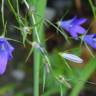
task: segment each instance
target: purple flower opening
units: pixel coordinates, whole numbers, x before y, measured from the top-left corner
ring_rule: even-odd
[[[2,39],[0,36],[0,75],[4,74],[4,72],[5,72],[8,60],[10,60],[12,57],[12,53],[14,49],[6,39],[2,37]]]
[[[76,16],[70,20],[64,21],[60,21],[59,24],[60,28],[61,27],[70,33],[70,34],[74,39],[78,39],[78,33],[81,34],[83,34],[87,31],[81,26],[79,26],[87,21],[87,19],[85,18],[76,19],[78,18]]]
[[[86,43],[92,47],[92,48],[96,49],[96,34],[91,34],[89,35],[85,35],[83,39],[85,43]]]

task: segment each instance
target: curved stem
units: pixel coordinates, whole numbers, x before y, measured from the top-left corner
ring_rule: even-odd
[[[35,32],[37,37],[37,41],[40,43],[39,35],[38,34],[37,28],[35,25],[34,29]],[[34,26],[36,23],[36,21],[34,15],[35,14],[32,14],[32,18]]]

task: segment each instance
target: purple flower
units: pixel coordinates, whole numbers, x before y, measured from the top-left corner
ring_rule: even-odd
[[[5,72],[8,60],[10,60],[12,57],[12,52],[14,49],[6,39],[2,37],[0,37],[0,75],[1,75]]]
[[[96,34],[92,34],[88,35],[85,35],[83,39],[83,41],[89,45],[93,48],[96,49]]]
[[[79,25],[84,24],[82,23],[86,22],[87,19],[85,18],[76,19],[78,18],[76,16],[70,20],[65,21],[61,21],[58,23],[60,27],[61,27],[70,33],[70,34],[74,39],[78,39],[78,32],[79,34],[83,34],[87,31],[82,27]]]

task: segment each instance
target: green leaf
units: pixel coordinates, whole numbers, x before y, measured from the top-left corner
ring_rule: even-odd
[[[71,96],[78,96],[78,95],[84,86],[84,85],[89,78],[90,78],[91,74],[95,71],[96,67],[96,58],[92,58],[94,59],[91,59],[89,63],[86,65],[84,69],[82,69],[80,77],[77,77],[77,81],[70,95]]]
[[[3,96],[3,94],[14,89],[15,85],[13,84],[9,84],[7,85],[6,85],[2,87],[0,87],[0,96],[2,95]]]

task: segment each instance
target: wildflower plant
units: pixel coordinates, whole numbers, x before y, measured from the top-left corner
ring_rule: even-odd
[[[86,29],[80,26],[82,24],[86,22],[88,20],[85,18],[76,19],[78,18],[76,16],[70,20],[64,21],[60,21],[59,20],[58,25],[64,29],[68,32],[69,32],[71,36],[75,39],[78,39],[78,34],[84,34],[86,31]]]
[[[54,27],[59,33],[63,35],[66,41],[64,42],[68,43],[65,35],[61,29],[59,29],[60,28],[62,28],[68,32],[74,40],[75,41],[80,40],[80,36],[81,34],[83,38],[82,41],[83,42],[87,44],[93,48],[96,49],[96,34],[86,34],[87,27],[86,29],[80,25],[85,24],[88,19],[89,18],[78,18],[78,16],[73,17],[72,19],[67,20],[66,21],[64,17],[64,20],[56,21],[59,23],[58,24],[59,28],[58,27],[50,21],[45,17],[45,11],[47,3],[47,0],[22,0],[24,5],[25,5],[27,13],[26,12],[26,16],[22,16],[22,15],[20,12],[20,4],[19,6],[20,1],[18,0],[15,1],[16,5],[17,6],[13,6],[13,4],[11,0],[8,0],[8,3],[12,13],[13,13],[16,19],[18,26],[13,27],[18,30],[21,34],[21,38],[23,47],[27,49],[28,49],[27,45],[29,45],[29,51],[27,56],[25,62],[28,63],[27,61],[31,58],[31,55],[33,55],[32,62],[34,67],[32,68],[33,70],[33,80],[34,84],[32,89],[34,89],[34,91],[32,95],[35,96],[43,95],[46,96],[47,93],[46,90],[50,91],[49,90],[50,88],[48,85],[52,86],[53,90],[55,88],[54,86],[59,86],[56,90],[56,92],[59,92],[58,90],[60,89],[60,96],[63,96],[64,91],[65,92],[66,93],[69,88],[73,88],[71,94],[70,92],[70,96],[78,96],[79,93],[82,87],[86,82],[90,76],[94,71],[96,67],[96,66],[93,61],[94,60],[96,61],[95,59],[92,59],[89,63],[89,64],[85,66],[85,68],[81,70],[82,69],[77,68],[77,70],[79,70],[80,75],[73,66],[72,69],[69,65],[69,63],[73,62],[77,64],[77,63],[82,65],[85,63],[83,58],[79,56],[81,56],[81,54],[75,54],[74,52],[70,51],[70,49],[72,50],[75,48],[71,49],[71,47],[68,51],[65,47],[64,51],[62,51],[60,50],[55,53],[53,52],[51,53],[47,52],[45,38],[44,28],[44,24],[46,23]],[[8,61],[12,59],[13,57],[15,60],[15,56],[12,56],[12,52],[14,51],[15,47],[13,47],[6,38],[8,37],[6,36],[1,36],[0,39],[0,75],[3,75],[5,71],[7,68]],[[2,0],[2,18],[3,28],[5,24],[4,15],[4,0]],[[42,84],[43,88],[42,88],[41,92],[39,92],[40,84]],[[68,77],[70,79],[71,77],[76,80],[67,81]],[[81,80],[83,80],[82,81],[81,85],[77,83]],[[68,60],[71,62],[66,63],[66,60]],[[71,43],[70,37],[68,36],[67,36]],[[55,59],[55,56],[51,54],[55,54],[57,56]],[[11,39],[10,37],[10,40],[18,41],[17,40]],[[54,80],[55,81],[59,83],[57,84],[55,84]],[[79,47],[78,50],[81,50],[81,47]],[[55,71],[57,70],[59,69],[60,67],[60,71]],[[49,94],[47,96],[51,96],[51,93]],[[24,94],[20,96],[22,96],[26,95],[23,93],[21,94]],[[44,45],[44,46],[41,45],[45,44]],[[64,59],[64,61],[61,60]],[[55,66],[56,68],[56,70],[55,70]],[[87,69],[90,68],[90,70]],[[54,85],[53,87],[53,82],[54,84]],[[78,79],[77,77],[78,74]],[[47,82],[48,79],[48,84]],[[63,90],[66,90],[66,92],[65,91]],[[20,95],[15,95],[18,96]],[[92,66],[91,64],[92,62]],[[66,66],[67,64],[67,68]],[[73,71],[74,69],[74,73]],[[52,85],[51,83],[52,81]]]

